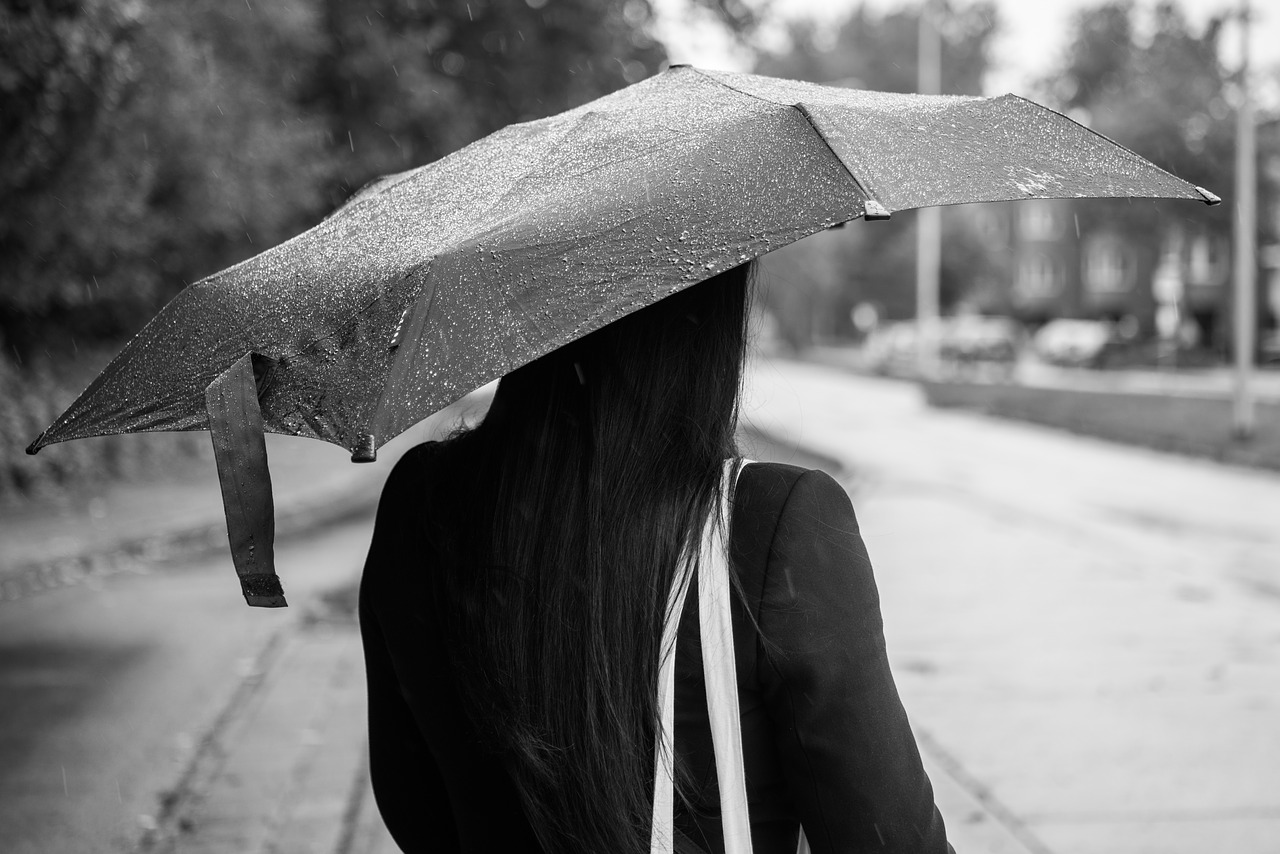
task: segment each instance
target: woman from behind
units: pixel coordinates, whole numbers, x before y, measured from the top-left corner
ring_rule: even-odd
[[[369,685],[371,776],[380,811],[405,852],[648,852],[653,805],[658,664],[669,593],[684,554],[696,551],[706,522],[719,508],[725,460],[733,460],[752,268],[747,264],[680,292],[550,353],[503,378],[484,421],[446,441],[418,446],[398,463],[384,491],[362,584],[360,610]],[[733,496],[729,541],[735,598],[732,617],[752,839],[756,854],[794,853],[801,823],[813,851],[948,851],[942,824],[887,666],[874,581],[848,499],[831,477],[783,464],[743,466]],[[676,677],[676,850],[723,852],[694,593],[679,619]]]

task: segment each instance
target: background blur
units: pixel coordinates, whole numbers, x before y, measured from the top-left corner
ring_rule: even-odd
[[[74,443],[56,453],[27,458],[21,451],[122,344],[183,286],[306,229],[372,177],[431,161],[507,123],[560,111],[654,73],[671,59],[866,88],[906,92],[916,89],[919,5],[698,0],[523,0],[428,0],[221,2],[217,0],[52,0],[5,4],[0,18],[0,400],[0,506],[95,478],[136,477],[183,454],[203,453],[204,441],[183,436]],[[1225,364],[1231,344],[1231,201],[1238,59],[1236,9],[1195,0],[1192,15],[1175,3],[1047,4],[1057,18],[994,2],[944,4],[939,19],[943,92],[980,94],[996,79],[1066,113],[1229,201],[1208,211],[1177,204],[1101,201],[969,206],[943,211],[941,306],[944,361],[1009,367],[1028,355],[1057,366],[1209,368]],[[911,371],[915,310],[914,217],[906,212],[889,225],[863,224],[817,236],[772,257],[764,301],[775,340],[792,351],[865,344],[859,365],[887,373]],[[1258,172],[1257,267],[1257,358],[1264,364],[1280,361],[1280,80],[1274,10],[1255,15]],[[1011,43],[1041,45],[1036,57],[1010,49]]]
[[[368,794],[361,650],[352,607],[380,484],[400,452],[483,412],[483,390],[389,443],[369,467],[324,443],[269,435],[280,566],[292,608],[245,609],[234,580],[209,439],[203,432],[106,437],[22,452],[138,329],[182,287],[311,227],[372,177],[428,163],[508,123],[556,113],[682,62],[882,90],[917,91],[923,11],[940,31],[940,88],[950,94],[1018,92],[1055,108],[1225,199],[1221,206],[1143,201],[1032,201],[941,210],[940,321],[918,323],[916,214],[827,230],[765,258],[758,304],[759,351],[746,386],[741,447],[749,457],[828,469],[850,490],[875,565],[892,666],[956,850],[992,854],[1280,853],[1280,295],[1280,7],[1258,0],[1246,31],[1239,2],[782,0],[12,0],[0,5],[0,842],[5,852],[309,852],[377,854],[394,851]],[[1257,252],[1233,249],[1242,39],[1251,31]],[[1248,324],[1253,435],[1234,428],[1232,354],[1238,332],[1234,279],[1245,269],[1257,278]]]

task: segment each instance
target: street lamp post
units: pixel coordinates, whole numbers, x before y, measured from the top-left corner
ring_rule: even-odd
[[[1249,0],[1241,0],[1239,15],[1241,36],[1241,62],[1239,76],[1239,102],[1237,114],[1235,173],[1235,200],[1233,221],[1234,243],[1234,370],[1232,427],[1235,437],[1246,439],[1253,435],[1256,427],[1256,416],[1251,380],[1253,370],[1257,316],[1256,295],[1256,161],[1255,130],[1249,81],[1249,44],[1251,11]]]
[[[916,265],[917,371],[923,377],[930,377],[936,373],[938,354],[938,325],[940,310],[941,214],[938,207],[925,207],[917,210]],[[936,20],[938,12],[935,0],[923,0],[918,22],[918,91],[922,94],[940,94],[940,40]]]

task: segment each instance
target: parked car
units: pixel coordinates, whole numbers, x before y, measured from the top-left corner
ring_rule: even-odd
[[[1012,368],[1023,346],[1025,334],[1020,324],[1010,317],[967,316],[940,319],[934,331],[935,347],[941,370],[946,374],[975,372],[994,367],[1004,372]],[[881,325],[869,334],[862,347],[863,363],[867,369],[877,373],[896,376],[914,376],[917,371],[917,349],[920,332],[915,321],[901,321]]]
[[[1032,340],[1032,351],[1043,361],[1050,364],[1072,367],[1103,367],[1110,353],[1127,343],[1118,333],[1115,324],[1108,321],[1072,319],[1056,319],[1048,322],[1035,333]]]
[[[868,334],[862,345],[861,358],[866,369],[875,373],[893,376],[911,376],[916,370],[917,329],[915,322],[899,321],[880,324]]]
[[[1023,345],[1024,331],[1017,321],[1008,317],[974,315],[949,318],[943,324],[938,356],[944,361],[961,365],[979,365],[983,364],[1012,365],[1017,359]]]

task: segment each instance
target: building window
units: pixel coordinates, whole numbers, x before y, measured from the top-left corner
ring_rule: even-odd
[[[1050,203],[1026,201],[1020,204],[1019,232],[1022,238],[1030,240],[1051,240],[1059,237],[1063,229],[1062,218],[1059,211]]]
[[[1127,292],[1134,286],[1135,268],[1132,256],[1123,245],[1109,239],[1102,239],[1090,243],[1085,255],[1084,276],[1085,287],[1089,292],[1097,294],[1115,294]]]
[[[1225,284],[1229,274],[1228,254],[1224,251],[1223,241],[1208,234],[1200,234],[1192,240],[1188,260],[1188,279],[1190,284],[1197,286],[1219,287]]]
[[[1053,257],[1045,253],[1036,253],[1021,258],[1016,290],[1020,298],[1027,301],[1051,298],[1061,290],[1064,277],[1060,263]]]
[[[1008,242],[1004,215],[1000,212],[993,210],[988,206],[979,210],[976,219],[977,229],[987,246],[994,249],[1003,249]]]

